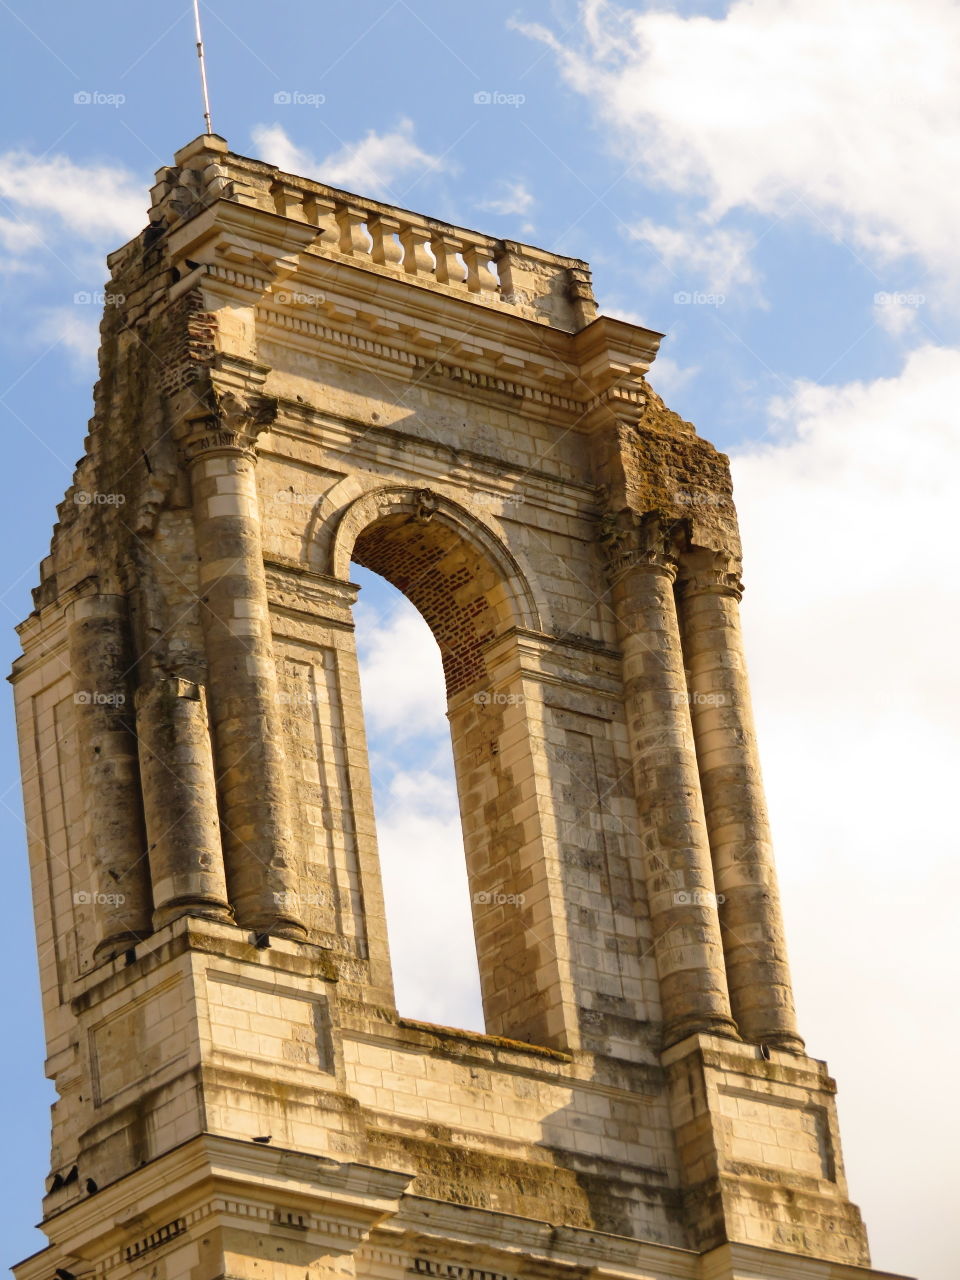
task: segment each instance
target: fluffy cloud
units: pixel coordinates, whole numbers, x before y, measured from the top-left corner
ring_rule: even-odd
[[[403,196],[390,190],[399,179],[411,175],[417,177],[428,171],[440,171],[444,167],[441,158],[427,153],[414,142],[413,122],[403,119],[393,131],[381,133],[371,130],[358,142],[345,145],[321,161],[294,143],[281,125],[256,125],[251,132],[252,140],[262,158],[286,171],[315,177],[331,185],[372,195],[387,195],[399,199]]]
[[[7,276],[47,274],[58,275],[69,284],[69,293],[95,284],[98,289],[105,273],[104,254],[135,235],[146,222],[145,182],[117,165],[83,164],[62,155],[40,156],[21,150],[0,154],[0,273]],[[53,317],[46,315],[30,330],[42,340],[48,340]],[[74,353],[85,343],[79,335],[81,321],[75,316],[69,325]]]
[[[45,309],[40,312],[35,331],[37,342],[62,347],[77,374],[87,377],[96,358],[99,346],[99,332],[100,306],[95,304],[76,304]]]
[[[500,215],[527,215],[535,203],[535,198],[522,180],[513,181],[501,180],[496,193],[478,205],[480,209]]]
[[[116,245],[133,236],[146,222],[145,188],[142,179],[119,167],[105,164],[82,164],[62,155],[38,156],[24,150],[0,153],[0,197],[17,215],[12,223],[6,218],[0,226],[0,238],[9,247],[9,239],[19,240],[19,247],[28,248],[42,239],[44,228],[51,228],[56,235],[66,232],[89,243]]]
[[[901,337],[910,333],[917,327],[922,309],[927,301],[925,295],[918,291],[881,291],[875,294],[873,312],[874,322],[885,331],[895,337]]]
[[[446,701],[440,654],[435,640],[418,612],[402,597],[397,596],[386,609],[367,604],[362,597],[355,611],[358,630],[358,645],[361,659],[366,716],[370,727],[396,741],[434,732],[439,722],[445,727]]]
[[[400,770],[376,791],[378,840],[398,1008],[403,1015],[448,1025],[483,1031],[469,889],[455,791],[450,774]],[[446,724],[441,720],[439,727],[447,737],[446,754],[451,755]]]
[[[85,164],[62,155],[39,156],[22,149],[0,154],[0,272],[13,288],[17,276],[29,276],[33,287],[39,277],[55,282],[56,296],[39,301],[40,293],[34,290],[22,306],[25,322],[21,330],[7,332],[5,339],[64,351],[78,375],[89,378],[98,343],[99,303],[88,305],[98,295],[106,272],[104,254],[135,235],[147,220],[144,180],[121,167],[100,163]],[[76,300],[71,306],[56,301],[65,295]]]
[[[645,219],[630,230],[633,238],[647,245],[659,261],[670,273],[678,287],[725,295],[734,289],[756,285],[756,275],[750,260],[754,237],[741,232],[701,225],[685,226],[661,225]]]
[[[700,365],[682,366],[669,356],[658,355],[650,379],[658,393],[669,401],[681,393],[700,373]]]
[[[519,29],[553,47],[568,83],[593,101],[611,136],[649,181],[706,199],[706,214],[714,221],[739,208],[775,216],[798,214],[820,222],[880,257],[915,253],[936,269],[960,267],[960,248],[951,201],[942,198],[944,180],[960,166],[960,8],[947,0],[735,0],[722,17],[686,16],[661,8],[627,10],[603,0],[582,0],[583,39],[565,44],[543,26],[518,24]]]

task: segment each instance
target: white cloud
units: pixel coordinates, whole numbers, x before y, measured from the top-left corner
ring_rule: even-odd
[[[925,295],[918,291],[880,291],[874,297],[873,315],[875,323],[892,336],[900,338],[912,333],[918,324],[920,312],[926,301]]]
[[[681,366],[669,356],[658,355],[649,375],[649,380],[661,396],[668,400],[680,392],[700,374],[700,365]]]
[[[86,377],[90,373],[97,356],[99,345],[99,325],[101,306],[75,304],[45,309],[40,313],[34,334],[39,342],[63,348],[76,371]]]
[[[441,171],[444,167],[442,160],[421,149],[414,140],[414,129],[411,121],[403,118],[392,132],[381,133],[371,130],[358,142],[346,145],[321,160],[294,143],[281,125],[255,125],[251,132],[252,140],[262,158],[286,171],[308,176],[335,186],[371,195],[391,195],[391,186],[402,177],[429,171]],[[403,198],[401,193],[393,198]]]
[[[434,731],[439,721],[445,729],[446,700],[440,653],[437,644],[422,617],[410,604],[401,598],[388,616],[379,618],[371,614],[362,599],[355,611],[362,664],[363,692],[366,716],[372,728],[399,740]]]
[[[756,285],[757,277],[749,257],[755,237],[742,232],[698,224],[684,227],[663,225],[645,219],[630,230],[633,238],[649,245],[654,254],[675,279],[677,285],[727,295],[733,288]]]
[[[73,239],[80,237],[89,242],[108,243],[113,247],[133,236],[146,223],[146,201],[143,180],[123,168],[106,164],[82,164],[62,155],[36,156],[26,150],[0,153],[0,197],[20,215],[22,247],[28,247],[30,239],[38,239],[43,227],[53,224],[61,234],[66,230]]]
[[[956,728],[956,654],[960,647],[960,592],[956,589],[955,514],[960,504],[960,441],[955,408],[960,399],[960,353],[929,346],[913,353],[897,376],[832,388],[801,382],[773,406],[771,441],[738,449],[732,461],[747,560],[744,616],[760,745],[774,830],[803,1030],[813,1055],[827,1056],[840,1087],[842,1130],[852,1195],[864,1208],[877,1266],[943,1280],[957,1271],[929,1186],[947,1184],[960,1126],[941,1106],[960,1041],[946,1012],[955,1002],[956,908],[960,893],[960,839],[953,813],[960,759]],[[878,1044],[872,1029],[893,1024],[901,1033]],[[901,1206],[897,1216],[882,1211],[892,1200]]]
[[[515,181],[501,180],[498,185],[498,192],[485,201],[479,204],[480,209],[500,215],[527,215],[535,203],[535,198],[521,180]]]
[[[52,273],[64,279],[71,289],[99,287],[105,275],[104,255],[135,235],[146,223],[146,200],[143,179],[120,167],[102,163],[84,164],[63,155],[39,156],[23,149],[0,153],[0,271],[7,276]],[[61,326],[76,352],[84,345],[79,323],[62,321]],[[54,322],[47,314],[33,330],[43,341]]]
[[[627,10],[603,0],[582,0],[583,40],[565,45],[541,26],[513,24],[554,49],[568,83],[593,100],[613,139],[650,182],[707,199],[707,215],[716,222],[731,210],[744,209],[774,216],[799,213],[851,238],[858,248],[880,257],[916,253],[937,269],[960,267],[960,250],[952,201],[943,198],[944,185],[960,164],[960,7],[948,0],[735,0],[722,17],[686,16],[660,8]]]
[[[0,247],[9,252],[20,253],[36,245],[38,239],[36,228],[30,223],[15,219],[0,217]]]
[[[261,158],[268,163],[275,165],[286,172],[304,176],[315,175],[319,178],[321,163],[307,151],[299,147],[291,140],[283,127],[278,124],[270,125],[260,124],[254,126],[251,131],[251,138]]]
[[[483,1031],[469,889],[454,787],[451,777],[420,770],[414,773],[398,772],[393,778],[387,796],[377,797],[377,831],[398,1008],[404,1016]]]

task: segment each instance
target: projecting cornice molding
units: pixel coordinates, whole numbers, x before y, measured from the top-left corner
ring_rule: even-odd
[[[637,421],[646,402],[642,380],[656,356],[662,334],[617,319],[597,316],[593,307],[565,326],[518,303],[519,293],[503,291],[518,260],[526,261],[540,287],[554,289],[549,272],[573,273],[563,288],[584,291],[574,262],[512,244],[500,259],[501,283],[483,268],[483,256],[493,254],[502,243],[478,236],[472,250],[464,239],[427,226],[418,239],[409,225],[388,217],[384,207],[374,214],[345,204],[338,214],[341,237],[335,242],[315,225],[246,203],[220,198],[168,232],[165,249],[178,279],[167,290],[170,303],[193,289],[202,288],[208,310],[231,304],[256,308],[257,329],[304,351],[320,345],[334,354],[422,378],[439,377],[477,393],[511,397],[536,414],[561,412],[589,429],[612,420]],[[456,282],[445,253],[469,264],[466,280]],[[428,238],[433,250],[429,270],[421,264]],[[365,217],[373,246],[364,243],[359,227]]]

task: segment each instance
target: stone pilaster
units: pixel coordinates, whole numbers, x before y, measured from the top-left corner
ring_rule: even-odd
[[[215,413],[190,420],[181,439],[189,463],[200,579],[201,611],[209,672],[211,715],[214,736],[225,857],[230,898],[240,924],[255,931],[301,940],[307,932],[297,917],[298,885],[294,864],[292,829],[256,488],[256,437],[275,413],[275,403],[261,398],[246,399],[231,392],[214,396]]]
[[[636,786],[639,833],[665,1023],[664,1040],[669,1045],[700,1029],[736,1036],[728,995],[712,867],[692,733],[674,595],[676,556],[670,529],[655,516],[642,519],[626,509],[606,519],[602,533],[623,660],[625,702]]]
[[[744,1038],[803,1053],[803,1043],[797,1029],[769,825],[757,749],[739,618],[741,587],[737,564],[721,553],[698,551],[681,557],[679,596],[684,658],[688,672],[690,709],[715,877],[732,1011]]]
[[[69,616],[69,655],[74,684],[74,701],[86,813],[85,837],[90,853],[92,878],[80,892],[88,895],[94,908],[99,938],[96,953],[108,957],[150,934],[150,892],[137,761],[137,741],[132,729],[130,689],[131,649],[125,596],[99,594],[83,596],[72,604]]]

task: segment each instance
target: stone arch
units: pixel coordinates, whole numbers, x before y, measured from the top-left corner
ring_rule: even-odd
[[[431,489],[394,485],[367,492],[341,507],[338,521],[320,525],[318,539],[328,538],[318,565],[334,579],[349,581],[351,560],[379,574],[400,590],[426,620],[440,648],[446,680],[449,720],[486,1025],[488,1033],[569,1050],[578,1040],[550,784],[545,772],[543,712],[535,681],[529,683],[523,649],[541,633],[541,619],[530,584],[505,544],[481,519],[452,499]]]
[[[400,590],[425,618],[440,647],[449,699],[488,678],[484,647],[512,627],[540,630],[540,619],[532,591],[517,562],[500,540],[474,515],[454,501],[432,490],[397,486],[381,488],[357,498],[342,514],[330,544],[329,571],[333,576],[347,580],[351,559],[380,575]]]

